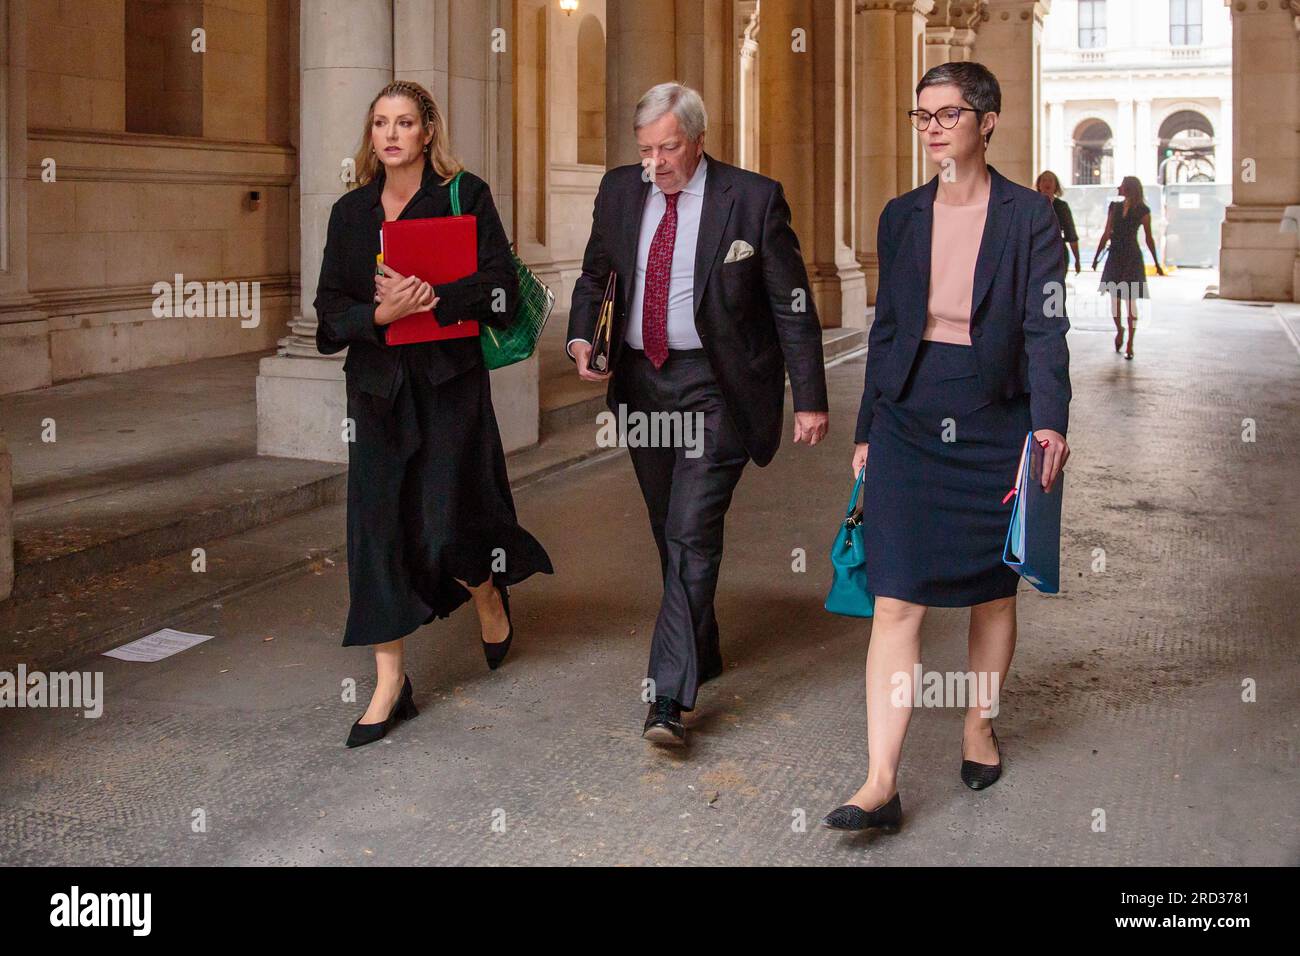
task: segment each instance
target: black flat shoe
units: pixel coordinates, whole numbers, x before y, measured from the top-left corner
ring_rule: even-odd
[[[359,718],[352,726],[346,742],[347,748],[353,748],[372,743],[383,738],[399,721],[419,716],[413,701],[413,691],[409,676],[404,675],[404,682],[402,690],[387,719],[380,723],[370,724],[363,724]]]
[[[896,832],[902,824],[902,814],[900,797],[897,792],[889,801],[873,810],[868,811],[851,804],[842,805],[831,812],[822,820],[822,825],[829,829],[848,831],[859,831],[869,829],[877,829],[889,833]]]
[[[972,790],[981,790],[990,786],[999,779],[1002,769],[1000,746],[996,735],[996,731],[992,731],[992,738],[998,753],[999,760],[997,764],[990,765],[964,759],[961,761],[960,774],[962,782]]]
[[[507,587],[502,586],[498,588],[509,626],[508,634],[504,641],[493,643],[482,641],[486,661],[491,670],[497,669],[504,660],[509,650],[513,637],[513,626],[510,616]]]
[[[684,746],[686,742],[684,725],[682,720],[680,704],[672,698],[659,696],[650,706],[643,730],[643,738],[657,744],[673,746]]]

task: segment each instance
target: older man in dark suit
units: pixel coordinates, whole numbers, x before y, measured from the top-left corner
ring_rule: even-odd
[[[661,560],[664,591],[652,641],[649,669],[653,697],[642,735],[655,743],[684,744],[682,712],[694,709],[698,685],[722,673],[714,599],[722,551],[724,517],[746,461],[767,465],[779,445],[783,421],[785,372],[789,371],[795,410],[794,440],[816,444],[827,432],[827,399],[820,328],[788,206],[779,182],[719,161],[703,152],[707,116],[698,93],[677,83],[654,86],[638,103],[633,124],[642,162],[609,170],[595,200],[592,231],[572,298],[567,348],[584,380],[609,381],[609,407],[628,416],[676,415],[703,424],[703,441],[689,447],[650,447],[627,438]],[[599,374],[588,367],[600,305],[611,271],[618,273],[608,371]]]

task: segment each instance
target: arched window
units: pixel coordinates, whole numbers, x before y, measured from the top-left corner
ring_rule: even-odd
[[[577,57],[577,161],[583,164],[605,166],[606,126],[606,58],[604,33],[599,19],[595,15],[587,14],[579,25]]]
[[[1161,125],[1158,132],[1157,183],[1215,182],[1215,152],[1213,127],[1204,115],[1194,110],[1181,110],[1170,115]]]
[[[1100,119],[1091,119],[1082,123],[1076,128],[1074,139],[1073,185],[1107,184],[1114,182],[1113,161],[1113,136],[1110,126]]]

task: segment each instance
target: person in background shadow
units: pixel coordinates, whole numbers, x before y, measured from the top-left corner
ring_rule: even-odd
[[[1070,397],[1066,318],[1045,303],[1061,273],[1060,227],[1047,198],[1006,179],[986,163],[985,152],[1000,115],[1000,89],[994,74],[976,62],[950,62],[927,71],[916,88],[918,107],[909,114],[932,162],[951,172],[887,203],[877,233],[880,277],[852,461],[854,475],[865,467],[863,503],[867,580],[876,602],[866,665],[869,762],[866,782],[822,823],[838,830],[895,829],[903,822],[897,777],[905,735],[919,688],[911,685],[920,661],[920,631],[927,607],[970,607],[969,665],[986,691],[1003,686],[1016,643],[1016,592],[1020,577],[1001,560],[1011,511],[1007,496],[1029,430],[1045,446],[1042,485],[1053,486],[1070,453],[1065,438]],[[959,778],[972,790],[990,786],[1002,772],[1002,754],[989,717],[997,701],[972,700],[965,717]],[[901,677],[911,694],[903,705],[891,699]]]
[[[572,298],[567,348],[583,380],[608,381],[609,407],[647,415],[666,413],[702,423],[701,447],[630,447],[630,453],[661,560],[663,595],[652,638],[648,674],[653,690],[642,736],[656,744],[683,745],[686,739],[682,713],[694,709],[698,686],[723,672],[714,600],[722,554],[724,517],[747,460],[766,466],[778,448],[783,422],[785,375],[788,367],[795,412],[794,441],[815,444],[827,434],[828,410],[820,326],[782,187],[774,180],[721,162],[703,151],[707,118],[700,94],[678,83],[664,83],[649,90],[637,104],[633,126],[642,163],[614,168],[602,178],[593,212],[593,227]],[[611,270],[618,274],[617,300],[608,373],[598,374],[587,369],[598,312]]]
[[[1062,197],[1063,190],[1056,174],[1048,169],[1039,174],[1034,187],[1039,193],[1049,198],[1060,227],[1062,242],[1062,259],[1061,266],[1062,282],[1064,282],[1069,266],[1069,253],[1073,253],[1076,276],[1081,270],[1079,240],[1070,206]]]

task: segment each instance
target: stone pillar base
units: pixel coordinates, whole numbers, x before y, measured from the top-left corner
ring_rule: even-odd
[[[346,397],[341,358],[273,356],[261,359],[256,383],[258,454],[273,456],[339,462],[347,462],[347,446],[343,439],[343,422],[346,416]]]
[[[824,271],[816,270],[810,276],[812,292],[823,327],[866,328],[867,290],[866,278],[855,264],[851,267],[828,266]]]
[[[0,302],[3,319],[0,323],[0,379],[0,395],[49,386],[52,382],[52,369],[50,355],[50,331],[48,318],[45,313],[29,309],[4,308]]]
[[[343,423],[346,416],[346,398],[341,357],[302,358],[277,355],[261,359],[256,385],[258,442],[258,455],[345,462],[349,451],[343,439]],[[539,443],[539,363],[536,354],[531,359],[490,373],[494,408],[504,449],[507,453]]]
[[[1246,206],[1234,204],[1227,207],[1221,233],[1220,272],[1220,297],[1234,299],[1289,302],[1300,301],[1300,268],[1297,264],[1297,234],[1280,232],[1280,225],[1283,208],[1279,206]]]

